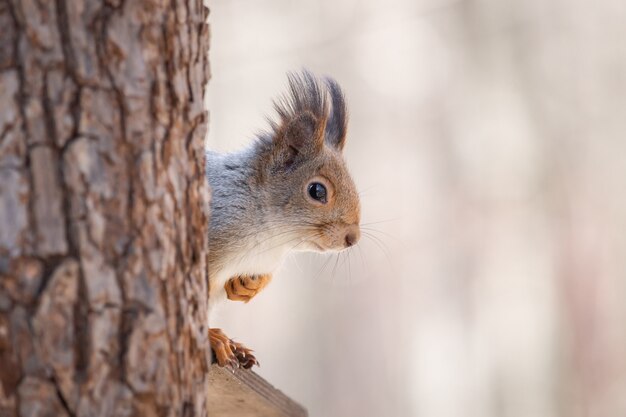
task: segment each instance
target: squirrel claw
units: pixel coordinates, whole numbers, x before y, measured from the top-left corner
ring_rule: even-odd
[[[255,356],[251,353],[254,352],[240,343],[232,341],[234,347],[235,347],[234,351],[239,363],[243,368],[248,369],[255,365],[259,366],[259,363]]]
[[[226,336],[220,329],[212,328],[209,331],[209,339],[211,347],[215,355],[216,361],[220,367],[230,366],[233,370],[241,367],[245,369],[250,369],[252,366],[260,364],[252,353],[252,350],[246,347],[242,344],[234,341]]]

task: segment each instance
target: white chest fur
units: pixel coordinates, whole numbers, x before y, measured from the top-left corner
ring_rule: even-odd
[[[226,295],[224,288],[225,283],[231,278],[241,275],[270,274],[274,272],[283,262],[289,251],[300,243],[299,239],[286,235],[274,236],[270,235],[259,235],[250,240],[246,245],[236,252],[230,254],[224,261],[223,267],[211,277],[210,309],[225,299]]]

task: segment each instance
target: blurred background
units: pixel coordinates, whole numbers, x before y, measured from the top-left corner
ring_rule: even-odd
[[[226,152],[242,148],[267,124],[264,117],[272,114],[271,100],[286,89],[286,72],[306,67],[318,74],[335,76],[346,92],[351,117],[345,156],[362,195],[363,236],[358,246],[340,256],[300,254],[291,258],[266,290],[249,304],[227,303],[210,323],[255,349],[262,366],[256,371],[308,409],[311,416],[538,417],[626,416],[626,3],[622,1],[545,0],[428,0],[362,1],[212,0],[210,4],[212,78],[208,87],[209,126],[208,147]]]

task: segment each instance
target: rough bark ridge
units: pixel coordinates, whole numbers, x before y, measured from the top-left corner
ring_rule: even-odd
[[[203,88],[208,79],[208,41],[207,12],[200,0],[58,0],[54,1],[0,0],[0,265],[0,416],[106,416],[110,415],[183,416],[207,415],[205,401],[209,355],[207,336],[206,204],[208,197],[204,175],[204,139],[207,119],[203,107]]]

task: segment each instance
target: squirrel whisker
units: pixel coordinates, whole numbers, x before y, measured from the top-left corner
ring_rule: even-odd
[[[206,172],[211,191],[209,226],[209,308],[222,300],[248,301],[270,282],[272,274],[292,250],[325,251],[340,251],[355,245],[360,238],[360,202],[356,187],[348,171],[343,155],[346,139],[348,118],[345,98],[337,82],[330,78],[318,79],[304,70],[301,74],[290,74],[288,93],[275,101],[276,119],[270,119],[269,130],[261,133],[247,149],[227,154],[210,151],[206,153]],[[257,362],[242,361],[248,351],[242,346],[237,348],[239,355],[221,353],[216,356],[220,365],[241,363],[246,368]],[[210,329],[213,339],[219,341],[225,337],[221,331]],[[350,254],[344,256],[342,265],[348,262],[348,269],[351,276]],[[336,254],[333,275],[342,255]]]

